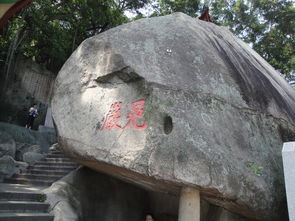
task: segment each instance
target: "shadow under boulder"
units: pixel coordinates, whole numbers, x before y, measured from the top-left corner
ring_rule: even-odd
[[[55,216],[54,221],[120,221],[126,220],[131,221],[137,221],[144,220],[145,213],[154,213],[156,221],[178,221],[178,208],[179,196],[168,194],[162,192],[148,191],[133,184],[127,183],[112,177],[95,171],[86,167],[80,167],[60,180],[52,184],[52,186],[43,191],[47,196],[47,201],[50,205],[51,213]],[[201,202],[201,221],[251,221],[251,220],[230,212],[220,207],[215,206],[203,200]]]
[[[51,208],[55,216],[55,220],[68,220],[93,221],[98,219],[103,221],[124,220],[134,221],[143,220],[143,216],[148,208],[148,195],[146,191],[134,186],[103,174],[101,174],[87,168],[79,168],[54,184],[49,188],[45,190],[47,197],[47,201],[51,204]]]

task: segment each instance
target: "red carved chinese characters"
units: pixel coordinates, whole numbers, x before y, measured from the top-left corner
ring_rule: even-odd
[[[128,120],[127,124],[123,127],[120,126],[119,123],[121,115],[121,107],[123,103],[121,102],[117,102],[111,105],[110,109],[107,115],[104,123],[101,129],[103,130],[122,129],[129,128],[127,127],[133,126],[134,129],[138,129],[141,130],[146,128],[147,127],[147,123],[145,121],[142,125],[138,125],[137,119],[143,117],[144,115],[144,111],[143,107],[146,100],[142,99],[131,103],[131,112],[129,112],[127,117],[126,119]]]
[[[142,126],[137,125],[137,122],[136,122],[138,118],[143,117],[144,113],[143,107],[145,102],[143,99],[132,103],[131,106],[131,110],[133,111],[129,113],[126,119],[130,121],[125,125],[124,129],[128,127],[132,124],[135,129],[145,129],[147,127],[147,123],[145,121]]]
[[[106,119],[102,128],[102,130],[110,130],[115,128],[120,129],[122,129],[121,126],[120,126],[117,124],[120,119],[121,111],[122,102],[117,102],[113,104],[112,104],[108,113],[106,117]]]

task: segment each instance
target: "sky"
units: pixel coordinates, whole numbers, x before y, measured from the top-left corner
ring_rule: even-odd
[[[153,7],[154,6],[158,5],[159,0],[154,0],[152,3],[147,5],[143,8],[139,9],[139,12],[143,14],[143,15],[148,17],[149,16],[153,13],[154,10]],[[136,13],[129,10],[127,10],[123,13],[129,18],[134,18],[136,15]],[[208,0],[202,0],[200,1],[201,5],[205,3],[207,5],[208,5],[210,1]],[[195,13],[199,15],[201,14],[197,13]]]
[[[156,3],[153,3],[151,4],[146,5],[144,8],[139,9],[139,12],[146,16],[150,16],[153,12],[153,8],[152,5]],[[123,13],[129,18],[134,18],[136,15],[136,13],[131,11],[132,10],[127,10]]]

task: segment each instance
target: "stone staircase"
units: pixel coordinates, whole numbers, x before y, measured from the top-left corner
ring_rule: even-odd
[[[4,180],[4,183],[0,183],[0,221],[52,221],[54,217],[48,213],[49,204],[44,202],[46,199],[46,195],[42,194],[42,190],[48,187],[54,182],[67,174],[78,166],[77,164],[72,162],[59,151],[54,150],[49,152],[46,157],[32,166],[29,167],[21,173]]]

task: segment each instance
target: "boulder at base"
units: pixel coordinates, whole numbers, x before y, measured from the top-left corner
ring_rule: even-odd
[[[0,157],[5,156],[3,155],[8,155],[12,157],[13,158],[15,157],[16,149],[16,144],[13,138],[9,134],[5,132],[0,130]]]
[[[282,143],[295,138],[295,92],[272,67],[247,45],[235,37],[225,28],[195,19],[181,13],[160,17],[143,19],[114,28],[84,41],[66,62],[57,77],[52,105],[53,117],[58,131],[59,141],[67,154],[80,163],[152,190],[178,193],[180,186],[193,186],[200,189],[203,198],[212,203],[244,216],[261,220],[287,220],[287,213],[282,171],[281,153]]]
[[[4,178],[6,178],[10,177],[14,174],[17,174],[28,167],[28,164],[25,162],[15,161],[11,156],[7,155],[0,157],[0,182],[2,182]]]
[[[24,153],[23,157],[23,161],[29,164],[29,165],[33,165],[37,162],[44,158],[46,156],[40,153],[32,152],[27,152],[25,153]]]

